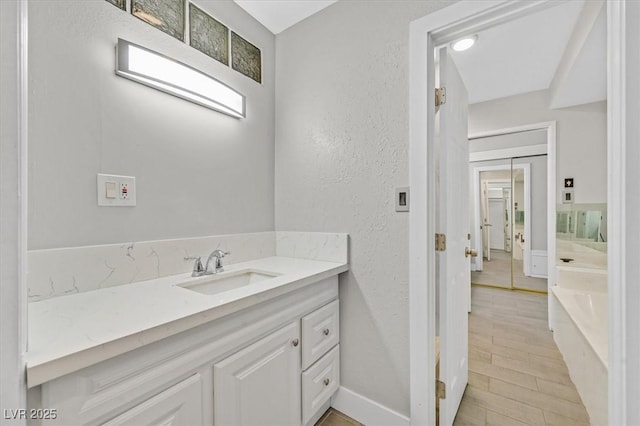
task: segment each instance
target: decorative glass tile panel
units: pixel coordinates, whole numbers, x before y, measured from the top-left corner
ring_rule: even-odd
[[[185,28],[185,0],[131,0],[131,13],[140,19],[178,39],[184,42]]]
[[[229,65],[229,31],[226,26],[209,15],[193,4],[190,4],[190,45],[226,65]]]
[[[105,0],[112,4],[118,7],[123,10],[126,10],[126,0]]]
[[[259,49],[234,32],[231,32],[232,65],[233,69],[258,82],[261,83],[261,53]]]

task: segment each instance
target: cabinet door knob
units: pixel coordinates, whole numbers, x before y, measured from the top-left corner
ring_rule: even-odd
[[[325,378],[323,381],[324,385],[327,386],[330,384],[330,380],[329,378]]]
[[[295,347],[297,347],[299,343],[299,339],[295,338],[297,339],[293,339],[292,344]]]
[[[323,334],[326,336],[328,336],[330,334],[330,330],[327,328],[323,330]]]

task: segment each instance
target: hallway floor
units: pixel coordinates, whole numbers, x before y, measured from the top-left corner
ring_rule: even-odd
[[[472,286],[472,312],[469,316],[469,383],[464,394],[454,425],[512,425],[569,426],[589,424],[589,417],[571,380],[566,366],[547,326],[547,296],[543,295]]]
[[[363,426],[362,424],[349,417],[342,413],[332,408],[330,408],[318,421],[314,426]]]
[[[497,286],[509,288],[511,281],[511,253],[499,250],[491,250],[491,261],[483,260],[483,271],[479,272],[471,272],[471,279],[472,283]],[[513,265],[514,271],[513,278],[515,287],[523,289],[539,291],[547,291],[547,279],[543,278],[538,278],[525,276],[523,272],[523,260],[513,260]]]

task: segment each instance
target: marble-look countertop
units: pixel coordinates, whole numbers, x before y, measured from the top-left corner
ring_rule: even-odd
[[[263,270],[280,274],[276,277],[213,295],[206,295],[177,286],[186,282],[204,279],[183,274],[75,294],[29,303],[28,310],[28,324],[27,383],[29,388],[35,386],[211,321],[271,299],[348,270],[348,264],[283,257],[269,257],[226,266],[218,277],[245,269]]]

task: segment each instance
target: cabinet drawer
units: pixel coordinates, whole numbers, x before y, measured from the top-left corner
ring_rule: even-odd
[[[130,425],[134,426],[151,425],[193,425],[202,424],[203,420],[202,397],[202,380],[200,374],[196,374],[175,385],[102,425],[111,426]]]
[[[302,404],[303,424],[306,424],[312,417],[333,394],[338,389],[340,380],[339,361],[339,345],[337,345],[316,363],[306,371],[302,373]]]
[[[321,308],[302,318],[302,369],[304,370],[312,364],[339,342],[339,301],[337,300]]]

